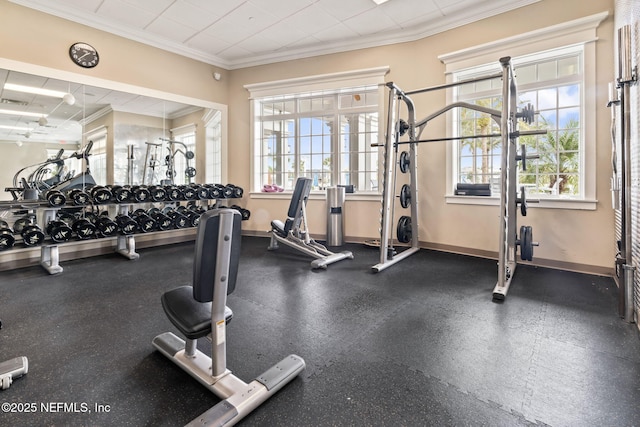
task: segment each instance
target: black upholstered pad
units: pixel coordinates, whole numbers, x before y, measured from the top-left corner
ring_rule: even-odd
[[[166,292],[161,297],[163,308],[167,316],[174,326],[188,339],[196,339],[205,336],[211,332],[211,302],[203,303],[196,301],[193,297],[193,288],[190,286],[182,286]]]
[[[277,232],[280,236],[286,237],[285,226],[283,222],[279,220],[272,220],[271,223],[272,229]]]

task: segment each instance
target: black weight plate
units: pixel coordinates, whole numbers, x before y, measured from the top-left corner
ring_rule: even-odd
[[[46,193],[46,198],[49,205],[50,206],[55,207],[64,205],[66,202],[66,197],[61,192],[57,191],[50,191]]]
[[[397,227],[397,238],[399,242],[403,243],[407,243],[411,241],[412,236],[411,221],[411,217],[407,216],[401,216],[398,222]]]
[[[4,220],[1,220],[0,218],[0,230],[3,229],[8,229],[9,227],[8,223]]]
[[[160,187],[154,187],[150,189],[151,197],[153,201],[157,202],[165,200],[166,196],[166,192],[164,188]]]
[[[104,237],[108,237],[114,235],[118,229],[117,224],[109,218],[103,217],[97,221],[96,226],[99,231]]]
[[[519,201],[520,205],[520,209],[522,216],[526,216],[527,214],[527,208],[528,208],[526,200],[526,191],[524,186],[521,186],[520,191],[520,197]]]
[[[406,208],[410,206],[411,200],[411,190],[410,185],[406,184],[403,184],[400,194],[400,203],[403,208]]]
[[[197,194],[196,189],[189,187],[188,187],[183,190],[183,192],[184,198],[188,200],[194,200],[197,198]]]
[[[521,259],[527,261],[532,261],[533,255],[533,249],[532,226],[520,226],[520,249]]]
[[[55,220],[50,222],[47,226],[47,233],[50,237],[52,241],[59,243],[68,241],[72,236],[72,229],[63,221],[59,220]]]
[[[137,223],[132,219],[128,216],[120,216],[116,218],[116,222],[118,223],[121,233],[125,235],[129,235],[135,233],[137,227]]]
[[[90,239],[96,237],[97,227],[86,219],[84,220],[79,220],[74,224],[73,228],[75,232],[77,237],[82,240]]]
[[[241,209],[240,211],[242,218],[242,220],[247,220],[250,218],[251,212],[247,209]]]
[[[23,238],[23,243],[27,246],[34,246],[39,245],[43,243],[45,237],[44,233],[40,229],[40,228],[34,225],[27,225],[23,230],[21,234]]]
[[[234,186],[230,184],[225,187],[224,188],[223,193],[223,197],[226,198],[233,198],[235,193],[235,186]]]
[[[28,217],[24,217],[15,221],[13,227],[14,232],[20,234],[23,230],[25,227],[31,223],[30,219]]]
[[[113,196],[114,198],[117,203],[121,203],[129,201],[131,198],[131,191],[129,188],[119,187],[113,189]]]
[[[147,188],[143,187],[139,187],[133,191],[133,197],[135,201],[143,203],[148,201],[151,197],[151,193],[150,192]]]
[[[187,167],[185,171],[185,175],[190,178],[192,178],[196,176],[196,169],[193,167]]]
[[[156,228],[156,221],[152,219],[152,218],[146,215],[143,216],[141,215],[137,222],[138,222],[139,227],[140,231],[144,233],[154,231]]]
[[[15,242],[15,238],[8,229],[3,229],[1,230],[0,231],[0,251],[2,251],[10,249],[14,246]]]
[[[408,172],[410,164],[410,162],[409,153],[406,151],[402,151],[400,155],[399,166],[400,172],[404,173]]]
[[[91,193],[93,198],[95,202],[99,204],[102,203],[107,203],[111,200],[112,196],[112,195],[111,191],[104,187],[98,187],[100,188],[95,188]]]

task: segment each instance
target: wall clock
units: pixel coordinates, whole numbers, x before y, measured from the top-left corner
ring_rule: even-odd
[[[98,65],[99,60],[99,56],[97,50],[89,44],[81,42],[78,42],[71,45],[69,49],[69,54],[72,61],[76,64],[84,68],[92,68]]]

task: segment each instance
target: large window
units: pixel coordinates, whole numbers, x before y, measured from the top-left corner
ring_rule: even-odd
[[[352,185],[360,191],[377,191],[378,169],[378,150],[370,145],[377,142],[378,128],[378,88],[374,86],[344,89],[335,92],[305,93],[263,98],[256,101],[256,118],[259,173],[261,186],[267,184],[277,185],[292,190],[297,177],[308,177],[313,179],[312,189],[320,189],[337,184]]]
[[[305,78],[305,85],[298,78],[289,85],[282,82],[275,82],[276,89],[269,88],[265,90],[265,83],[257,90],[254,84],[247,87],[253,94],[254,187],[258,192],[266,185],[277,186],[287,190],[292,190],[298,177],[308,177],[312,179],[312,189],[318,190],[337,185],[353,185],[356,190],[362,192],[379,192],[378,177],[379,148],[374,146],[378,140],[380,107],[379,99],[383,92],[380,86],[388,68],[363,71],[361,78],[357,78],[358,72],[350,73],[346,79],[340,78],[335,83],[336,75]]]
[[[519,184],[528,187],[528,195],[580,198],[584,195],[582,161],[584,141],[582,132],[583,66],[582,46],[556,50],[513,60],[518,88],[518,109],[530,105],[539,113],[532,124],[519,123],[519,130],[546,129],[548,134],[540,136],[524,136],[519,138],[519,144],[525,144],[528,153],[537,153],[540,159],[528,162],[528,169],[519,174]],[[498,136],[463,140],[457,144],[457,182],[470,183],[490,183],[494,192],[500,192],[501,140]],[[461,86],[454,92],[456,100],[463,101],[501,110],[502,106],[501,91],[502,83],[500,78]],[[498,134],[500,126],[486,114],[463,108],[458,110],[454,133],[462,136]],[[480,75],[488,67],[482,66],[453,74],[456,80],[464,80]]]
[[[533,207],[584,209],[596,210],[596,110],[599,106],[595,104],[597,28],[608,16],[607,11],[575,20],[438,56],[445,66],[447,82],[500,72],[499,58],[511,56],[518,87],[518,108],[531,104],[538,113],[531,125],[519,123],[519,130],[536,129],[547,130],[546,135],[520,137],[517,142],[526,144],[527,152],[540,154],[540,159],[527,162],[527,171],[520,171],[519,184],[527,187],[527,192],[541,201]],[[499,196],[501,146],[499,138],[486,137],[447,144],[447,202],[466,204],[497,204]],[[501,79],[456,87],[447,91],[447,103],[462,101],[484,105],[501,111]],[[486,135],[499,133],[499,127],[486,115],[463,109],[454,109],[447,114],[451,135]],[[492,184],[494,197],[475,197],[455,196],[453,190],[458,182],[480,182]]]

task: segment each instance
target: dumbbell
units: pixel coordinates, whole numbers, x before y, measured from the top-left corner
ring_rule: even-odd
[[[115,221],[119,228],[121,234],[127,235],[134,234],[138,227],[137,222],[129,216],[125,214],[120,214],[115,217]]]
[[[67,198],[72,201],[73,204],[77,206],[84,205],[90,202],[90,198],[88,194],[82,190],[80,189],[72,189],[74,190],[70,190],[67,194]]]
[[[47,234],[49,235],[52,241],[58,243],[65,242],[71,239],[73,231],[64,221],[57,219],[49,221],[45,229]]]
[[[151,198],[151,193],[149,189],[145,186],[140,185],[131,187],[133,194],[133,199],[137,202],[141,203],[148,202]]]
[[[179,187],[183,194],[184,199],[187,200],[193,200],[197,199],[198,194],[195,188],[191,186],[181,186]]]
[[[50,190],[45,193],[45,199],[51,207],[56,207],[64,205],[66,203],[66,199],[65,195],[61,192],[57,190]]]
[[[157,228],[163,231],[168,230],[174,228],[174,221],[162,212],[157,208],[152,208],[146,213],[156,221]]]
[[[217,199],[223,197],[220,188],[218,184],[207,184],[208,191],[209,195],[208,199]]]
[[[118,230],[118,225],[112,219],[105,215],[100,215],[95,222],[96,227],[100,234],[104,237],[109,237],[115,234]]]
[[[75,233],[78,239],[85,240],[97,237],[97,229],[96,225],[92,223],[89,219],[85,217],[81,217],[74,221],[71,227]]]
[[[90,193],[91,196],[97,204],[108,203],[112,198],[112,192],[106,187],[97,185],[91,188]]]
[[[10,249],[14,246],[15,242],[15,238],[12,231],[9,227],[8,223],[4,220],[0,220],[0,251],[2,251]]]
[[[190,220],[184,215],[178,211],[173,209],[168,210],[164,213],[174,222],[176,228],[186,228],[192,225],[191,224]]]
[[[249,210],[247,209],[245,209],[237,205],[233,205],[229,207],[232,209],[238,210],[240,212],[242,219],[243,220],[247,220],[249,219],[251,214]]]
[[[138,209],[130,215],[132,219],[136,222],[140,231],[144,233],[154,231],[157,226],[156,221],[148,215],[144,209]]]
[[[31,214],[17,220],[14,224],[14,232],[20,234],[23,239],[23,243],[27,246],[34,246],[42,244],[44,240],[45,236],[41,229],[38,225],[34,223],[35,215]]]
[[[115,186],[111,186],[110,190],[116,203],[124,203],[128,202],[133,199],[131,190],[129,187],[117,185],[113,185]]]
[[[165,187],[166,195],[166,199],[172,201],[177,201],[182,200],[184,199],[184,195],[180,189],[176,186],[167,186]]]
[[[165,200],[167,196],[166,194],[166,190],[161,186],[150,186],[152,187],[148,187],[150,194],[151,199],[155,202],[159,202]]]
[[[228,184],[225,188],[225,197],[228,198],[242,198],[243,196],[243,192],[244,192],[243,188],[232,184]]]

